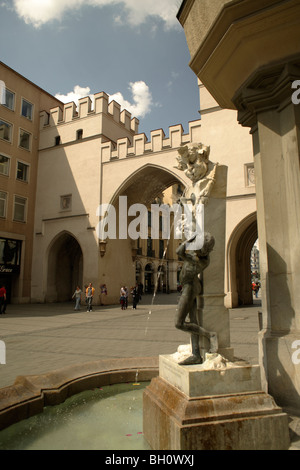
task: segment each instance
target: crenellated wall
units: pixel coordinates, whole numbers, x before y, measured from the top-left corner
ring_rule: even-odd
[[[40,150],[76,142],[78,138],[77,131],[82,131],[81,140],[96,137],[101,138],[102,142],[101,146],[102,162],[106,162],[116,159],[137,156],[141,156],[150,152],[154,153],[177,148],[184,144],[200,140],[200,120],[189,122],[189,131],[186,135],[181,124],[169,126],[169,137],[167,137],[163,129],[151,130],[149,142],[145,133],[138,134],[139,120],[131,115],[129,111],[125,109],[121,111],[121,105],[115,101],[109,102],[109,97],[104,91],[94,95],[94,105],[92,110],[92,99],[88,96],[80,99],[77,108],[74,102],[66,103],[63,108],[57,107],[51,109],[49,114],[44,111],[40,113],[40,128],[41,132],[40,145]],[[56,137],[60,138],[58,145]]]
[[[40,129],[41,133],[40,150],[51,147],[56,146],[57,142],[56,138],[60,137],[60,144],[66,144],[74,141],[77,137],[77,131],[81,130],[83,139],[96,137],[101,137],[105,140],[109,140],[116,141],[117,137],[127,138],[131,141],[134,134],[138,133],[139,121],[136,117],[132,117],[131,113],[125,109],[121,111],[121,105],[115,101],[109,102],[109,96],[104,92],[94,94],[94,105],[92,110],[92,101],[89,96],[79,99],[78,107],[74,102],[66,103],[63,108],[59,107],[52,108],[49,113],[43,110],[40,114]]]
[[[109,97],[105,92],[94,94],[94,106],[92,110],[92,100],[89,96],[79,99],[78,108],[74,102],[66,103],[63,108],[57,107],[50,109],[50,114],[43,110],[40,114],[41,118],[40,124],[40,128],[55,126],[66,123],[93,115],[101,114],[101,113],[109,115],[118,123],[124,125],[126,129],[135,132],[138,130],[139,120],[134,117],[132,118],[131,113],[126,110],[121,111],[121,105],[115,101],[109,102]]]
[[[185,134],[181,124],[169,127],[169,137],[167,137],[162,129],[153,130],[150,134],[150,139],[148,142],[147,137],[144,133],[133,135],[132,144],[128,138],[121,138],[117,139],[116,144],[109,142],[103,142],[101,145],[101,149],[102,163],[108,162],[113,160],[131,157],[147,155],[172,149],[176,149],[182,145],[200,141],[201,137],[201,120],[189,122],[189,133]]]

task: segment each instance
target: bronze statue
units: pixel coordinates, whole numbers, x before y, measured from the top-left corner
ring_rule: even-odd
[[[199,251],[186,251],[186,247],[195,240],[192,239],[185,242],[177,249],[177,254],[184,262],[180,275],[180,280],[182,287],[181,295],[178,306],[175,325],[179,329],[191,333],[192,355],[181,363],[181,365],[197,364],[201,364],[203,361],[200,351],[199,341],[201,336],[205,337],[209,340],[210,346],[209,353],[216,353],[218,348],[217,336],[216,333],[208,331],[199,325],[197,315],[199,296],[201,293],[201,282],[200,278],[205,268],[207,268],[210,262],[210,253],[213,249],[215,242],[214,237],[208,233],[204,233],[204,245]],[[189,315],[189,322],[186,321]]]
[[[193,233],[192,237],[182,243],[177,250],[178,256],[184,261],[180,276],[180,280],[182,287],[181,296],[179,301],[175,324],[178,329],[191,333],[192,355],[180,363],[181,365],[200,364],[204,361],[201,355],[199,341],[202,336],[208,339],[210,345],[209,350],[210,353],[216,353],[218,349],[218,342],[216,333],[207,331],[199,323],[197,312],[199,307],[200,295],[202,290],[201,283],[201,276],[210,263],[210,254],[215,244],[214,237],[209,233],[196,233],[197,225],[196,221],[198,204],[207,205],[211,191],[215,181],[216,170],[218,165],[209,161],[210,148],[200,144],[193,144],[189,147],[186,146],[179,149],[178,164],[177,168],[184,172],[192,180],[192,185],[188,187],[185,194],[180,200],[180,204],[192,203],[192,221],[189,227],[184,227],[185,233]],[[199,243],[194,242],[199,239]]]

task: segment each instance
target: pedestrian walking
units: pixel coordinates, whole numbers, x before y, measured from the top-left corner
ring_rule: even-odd
[[[125,286],[122,286],[120,290],[120,299],[121,309],[124,310],[126,309],[126,290]]]
[[[258,298],[258,294],[260,287],[260,283],[258,282],[256,282],[254,290],[255,294],[255,297]]]
[[[125,286],[125,306],[126,310],[128,306],[128,300],[129,292],[128,287]]]
[[[6,302],[7,298],[6,295],[7,295],[5,286],[3,283],[0,289],[0,314],[5,314],[6,312]]]
[[[95,290],[91,283],[89,283],[89,285],[86,290],[86,296],[87,308],[87,312],[93,311],[92,310],[92,306],[93,298]]]
[[[139,300],[140,301],[142,300],[143,290],[143,285],[140,281],[138,284]]]
[[[136,309],[137,307],[137,305],[139,301],[139,296],[138,287],[136,284],[136,286],[131,288],[131,293],[133,301],[133,307],[131,308]]]
[[[125,295],[121,295],[120,298],[121,309],[124,310],[126,309],[125,302],[126,302],[126,298]]]
[[[81,300],[82,291],[79,286],[77,286],[75,291],[72,297],[73,300],[75,297],[75,306],[74,310],[80,310],[80,306]]]

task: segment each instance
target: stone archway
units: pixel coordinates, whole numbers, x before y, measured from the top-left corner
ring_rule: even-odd
[[[229,241],[227,251],[227,284],[228,282],[227,291],[226,306],[229,308],[234,308],[240,305],[249,305],[253,304],[253,298],[251,286],[251,272],[250,259],[253,246],[258,237],[256,213],[252,213],[243,220],[234,230]]]
[[[111,289],[115,298],[119,297],[119,290],[121,285],[133,286],[136,282],[143,284],[145,293],[153,293],[156,284],[157,268],[161,261],[160,240],[156,237],[151,238],[151,216],[148,222],[146,238],[144,234],[138,238],[131,238],[132,233],[128,229],[139,213],[139,209],[133,209],[137,211],[136,215],[129,215],[129,209],[137,204],[142,205],[149,211],[153,202],[157,203],[163,193],[175,185],[184,185],[184,181],[180,180],[174,172],[155,164],[147,164],[132,172],[129,177],[125,179],[110,198],[109,203],[114,209],[113,213],[116,221],[116,238],[106,238],[106,252],[101,261],[101,271],[106,273],[106,277],[111,283]],[[170,215],[170,238],[173,237],[173,228],[171,220],[174,215]],[[168,282],[168,271],[165,276],[164,284]],[[137,234],[141,228],[137,224]],[[151,264],[151,268],[146,268],[147,264]],[[173,247],[171,242],[170,252]],[[167,289],[162,285],[163,290]],[[122,222],[120,231],[120,221]]]
[[[47,287],[46,302],[62,302],[70,300],[77,285],[79,285],[82,289],[83,271],[83,256],[81,248],[78,242],[71,234],[64,232],[55,239],[50,247],[48,257]]]
[[[117,189],[110,202],[113,205],[118,205],[118,196],[127,196],[128,200],[128,205],[131,205],[138,202],[138,203],[147,205],[163,192],[167,188],[173,185],[180,184],[185,186],[184,178],[181,179],[171,170],[155,164],[146,164],[135,171],[125,180],[122,182],[121,186]]]

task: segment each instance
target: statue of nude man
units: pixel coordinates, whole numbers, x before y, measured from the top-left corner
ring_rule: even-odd
[[[192,355],[180,363],[180,365],[200,364],[204,361],[200,354],[199,340],[202,335],[210,341],[210,353],[216,353],[218,348],[218,342],[216,333],[208,331],[198,324],[197,313],[198,300],[201,293],[201,286],[200,277],[206,267],[207,268],[210,262],[209,254],[213,249],[215,242],[214,237],[208,233],[204,233],[204,245],[199,251],[187,251],[188,245],[194,241],[195,236],[191,239],[181,244],[177,250],[178,256],[184,261],[180,276],[180,280],[182,287],[182,291],[178,306],[175,324],[176,328],[191,333]],[[189,315],[189,321],[186,320]]]
[[[217,334],[214,332],[209,332],[200,325],[197,316],[197,311],[200,299],[201,289],[200,277],[203,272],[208,266],[210,262],[210,255],[215,243],[214,237],[209,233],[198,232],[200,228],[197,224],[197,211],[199,205],[207,206],[216,178],[216,173],[218,166],[209,160],[210,148],[200,143],[195,143],[188,146],[179,147],[177,160],[178,164],[176,168],[184,172],[191,181],[191,185],[188,186],[183,197],[180,198],[179,203],[183,205],[187,203],[191,203],[191,208],[192,220],[183,223],[184,232],[186,236],[186,241],[181,244],[177,250],[177,254],[184,261],[180,277],[182,288],[182,293],[179,301],[175,324],[178,329],[191,333],[192,355],[181,363],[181,365],[198,364],[203,362],[200,352],[199,339],[203,336],[209,340],[210,346],[209,352],[216,353],[218,348]]]

